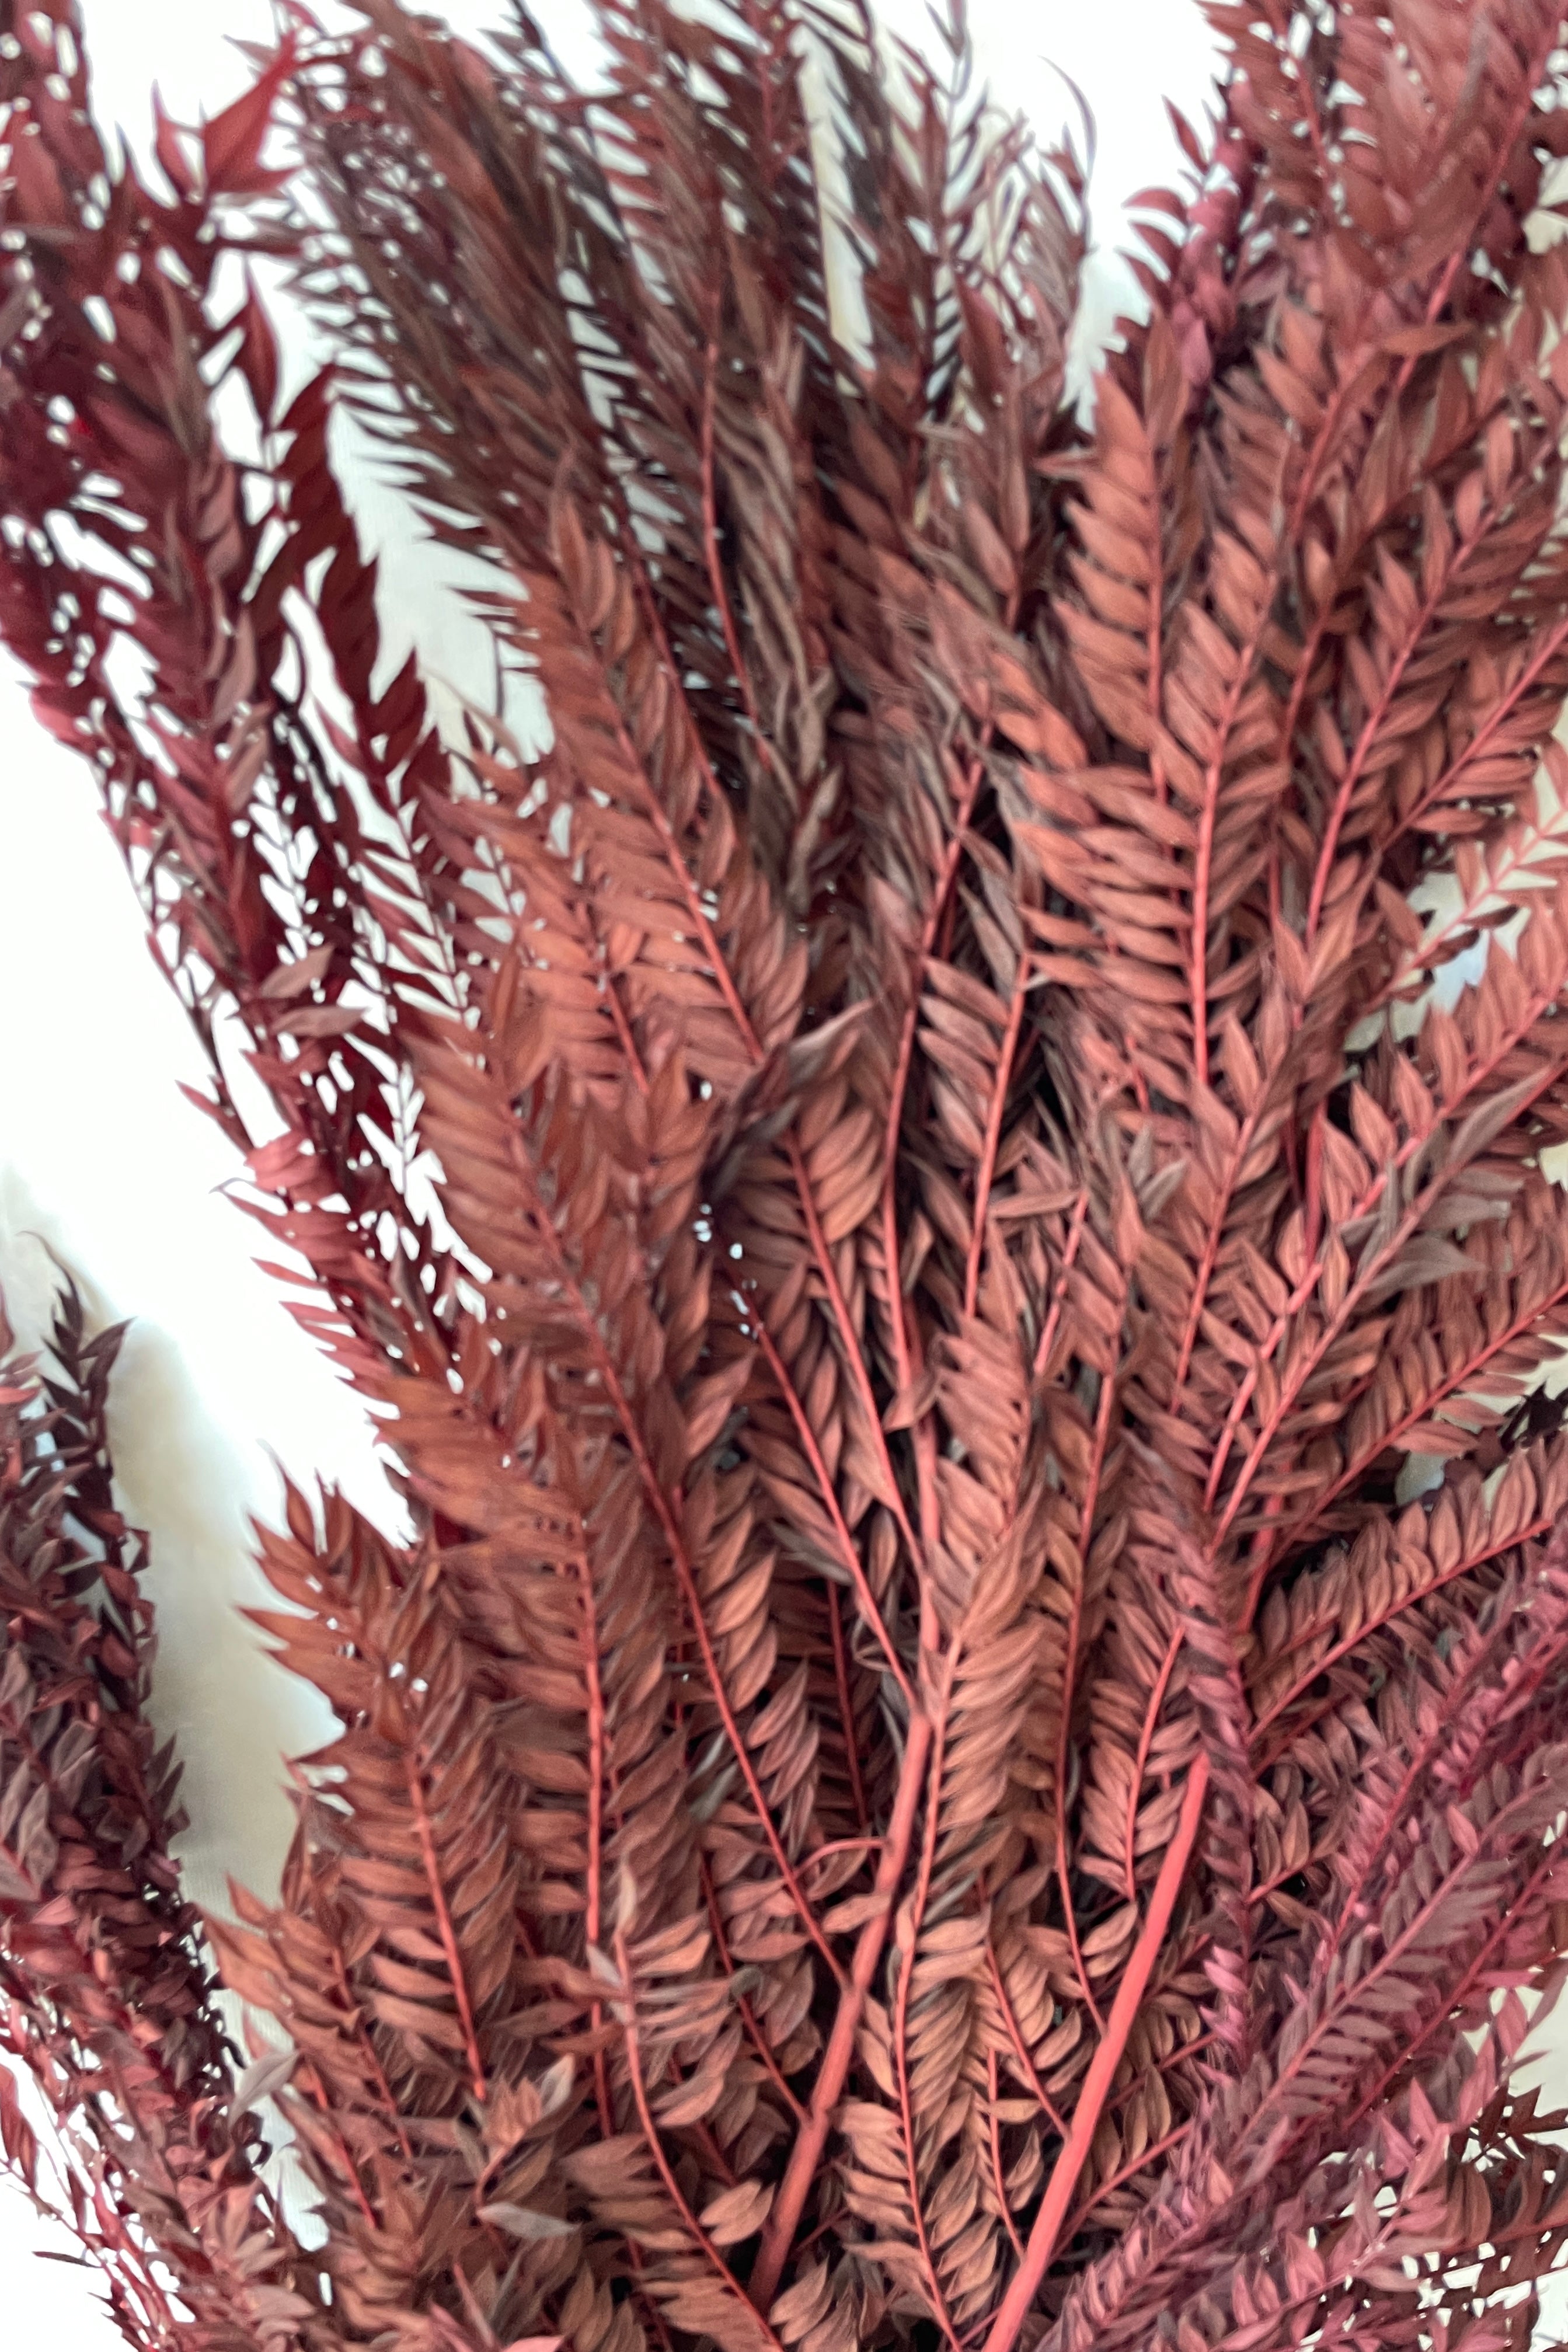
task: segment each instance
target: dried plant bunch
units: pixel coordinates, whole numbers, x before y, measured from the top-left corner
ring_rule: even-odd
[[[521,9],[481,51],[383,0],[333,35],[297,10],[249,95],[195,135],[163,120],[145,178],[100,142],[72,0],[5,15],[0,625],[47,727],[86,756],[301,1319],[381,1417],[414,1528],[397,1545],[327,1494],[258,1532],[277,1654],[331,1703],[339,1736],[292,1768],[299,1828],[280,1891],[204,1922],[180,1895],[170,1763],[150,1729],[151,1621],[102,1442],[110,1360],[68,1297],[48,1373],[12,1367],[0,1504],[0,2035],[60,2127],[58,2173],[7,2088],[0,2130],[36,2196],[59,2202],[141,2352],[849,2350],[1526,2345],[1568,2231],[1568,2158],[1524,2071],[1568,1953],[1568,1433],[1545,1372],[1568,1339],[1568,1211],[1549,1156],[1568,1139],[1568,544],[1562,521],[1568,281],[1553,189],[1568,141],[1563,21],[1538,0],[1209,5],[1228,68],[1184,191],[1140,198],[1146,298],[1080,421],[1065,383],[1088,222],[1074,156],[1037,153],[970,91],[958,22],[951,88],[843,0],[724,0],[696,22],[651,0],[599,0],[603,84],[578,91]],[[542,695],[539,740],[440,705],[381,646],[376,577],[333,467],[342,430],[373,436],[443,548],[479,561],[498,676]],[[289,397],[251,262],[291,270],[331,362]],[[314,2212],[279,2205],[255,2107],[269,2093],[290,2129]],[[219,1981],[288,2038],[235,2051],[216,2007]],[[295,160],[260,160],[277,110]]]

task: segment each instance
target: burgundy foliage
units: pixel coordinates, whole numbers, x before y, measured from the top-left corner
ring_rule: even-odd
[[[1520,2079],[1568,1954],[1568,1429],[1541,1374],[1568,1340],[1568,1207],[1549,1159],[1568,1139],[1568,263],[1552,189],[1568,144],[1568,35],[1545,0],[1209,0],[1229,68],[1184,190],[1140,199],[1150,313],[1107,364],[1086,426],[1063,390],[1087,224],[1072,155],[1036,155],[966,90],[879,49],[854,0],[599,1],[603,86],[577,92],[521,11],[482,53],[382,0],[340,37],[297,12],[250,95],[196,135],[163,122],[146,181],[100,144],[72,0],[4,13],[0,627],[47,726],[87,760],[303,1321],[384,1419],[416,1530],[400,1548],[327,1494],[259,1533],[277,1654],[331,1702],[340,1734],[294,1769],[299,1828],[280,1891],[204,1923],[181,1896],[170,1764],[148,1727],[152,1628],[102,1442],[112,1349],[65,1302],[48,1378],[15,1364],[0,1403],[0,1958],[5,2038],[63,2133],[66,2212],[139,2352],[630,2352],[709,2341],[729,2352],[1524,2346],[1568,2231],[1564,2124]],[[543,691],[532,744],[382,657],[375,579],[333,467],[342,429],[374,436],[444,547],[480,559],[499,674]],[[247,259],[291,269],[333,362],[289,397]],[[289,2124],[315,2212],[283,2210],[260,2169],[265,2093]],[[218,1979],[288,2038],[238,2056],[214,2008]],[[56,2179],[6,2087],[5,2151],[40,2200]]]

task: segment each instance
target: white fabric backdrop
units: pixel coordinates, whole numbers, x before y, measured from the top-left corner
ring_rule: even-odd
[[[33,723],[15,678],[0,674],[0,930],[9,986],[0,1024],[0,1276],[18,1334],[30,1342],[47,1307],[49,1269],[37,1234],[74,1266],[100,1315],[136,1318],[115,1393],[114,1439],[127,1509],[152,1532],[161,1638],[156,1710],[184,1752],[191,1826],[183,1853],[198,1900],[220,1904],[228,1874],[265,1890],[274,1885],[289,1825],[279,1754],[315,1745],[326,1727],[309,1698],[261,1659],[235,1611],[258,1595],[246,1541],[246,1514],[275,1507],[274,1454],[296,1477],[325,1474],[390,1526],[397,1507],[377,1472],[364,1420],[288,1317],[252,1260],[258,1231],[216,1192],[237,1165],[216,1129],[178,1096],[175,1081],[203,1076],[182,1016],[146,953],[136,908],[81,770]],[[1163,97],[1197,120],[1209,92],[1213,52],[1194,0],[1106,0],[1058,13],[1005,0],[971,0],[981,74],[999,100],[1052,135],[1070,114],[1056,67],[1084,90],[1097,116],[1096,213],[1103,246],[1090,274],[1091,328],[1101,331],[1130,297],[1131,280],[1114,259],[1124,198],[1176,169]],[[214,112],[243,88],[247,70],[230,43],[269,34],[269,0],[83,0],[100,121],[147,151],[153,80],[176,120]],[[103,2352],[118,2343],[86,2273],[27,2256],[50,2242],[16,2189],[0,2177],[1,2344]],[[430,562],[396,501],[370,480],[352,485],[369,538],[382,552],[384,622],[389,635],[413,637],[437,675],[487,682],[469,625],[433,584]],[[540,12],[570,65],[593,53],[583,0],[544,0]],[[910,39],[923,40],[928,22],[921,0],[883,0],[882,20]],[[500,16],[504,0],[451,0],[445,13],[469,33]]]

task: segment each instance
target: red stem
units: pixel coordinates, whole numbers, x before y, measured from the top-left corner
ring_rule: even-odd
[[[374,2231],[381,2227],[378,2219],[366,2196],[356,2162],[334,2120],[333,2110],[319,2073],[312,2062],[305,2061],[301,2067],[301,2074],[307,2080],[311,2099],[326,2122],[342,2165],[351,2191],[368,2226]]]
[[[481,2105],[485,2102],[487,2086],[461,1955],[440,1874],[433,1833],[415,1754],[411,1748],[405,1759],[406,1780],[425,1871],[436,1913],[438,1933],[451,1978],[463,2032],[475,2099]]]
[[[867,1995],[879,1963],[891,1920],[894,1895],[906,1865],[933,1730],[929,1717],[921,1711],[911,1717],[892,1812],[873,1889],[885,1899],[881,1909],[864,1925],[819,2067],[810,2109],[795,2143],[758,2249],[750,2285],[752,2303],[764,2313],[774,2298],[809,2193],[816,2179],[821,2156],[848,2074]]]
[[[829,1583],[825,1595],[829,1622],[834,1658],[836,1684],[846,1739],[846,1758],[858,1824],[863,1833],[867,1831],[869,1820],[858,1754],[847,1655],[838,1605],[837,1589]]]
[[[1032,2090],[1053,2129],[1065,2141],[1068,2128],[1047,2091],[1026,2045],[1002,1974],[994,1944],[987,1938],[987,1958],[994,1995],[997,2001],[1004,2027],[1027,2087]]]
[[[989,1200],[998,1154],[1008,1086],[1018,1045],[1026,994],[1029,958],[1020,959],[1007,1024],[998,1058],[981,1161],[976,1175],[972,1233],[965,1274],[963,1314],[966,1319],[974,1315],[984,1243]]]
[[[762,2065],[791,2112],[797,2127],[804,2123],[806,2113],[790,2087],[773,2049],[745,1994],[737,1994],[736,2003],[742,2025]],[[738,1970],[728,1943],[709,1859],[700,1855],[699,1867],[717,1956],[725,1978],[732,1980]]]
[[[1363,773],[1407,667],[1419,649],[1423,634],[1464,563],[1480,541],[1484,526],[1479,522],[1475,533],[1455,549],[1439,580],[1424,598],[1382,680],[1377,700],[1368,712],[1338,787],[1320,848],[1306,919],[1304,940],[1309,951],[1315,941],[1341,835]]]
[[[955,878],[963,851],[963,842],[983,776],[984,739],[981,750],[969,767],[955,812],[953,832],[944,856],[914,961],[910,998],[901,1026],[884,1136],[881,1216],[896,1379],[900,1391],[908,1386],[912,1374],[900,1274],[901,1249],[899,1239],[895,1187],[903,1111],[918,1029],[924,965],[936,941],[942,910]]]
[[[1139,1798],[1152,1745],[1169,1680],[1181,1647],[1182,1637],[1179,1630],[1172,1634],[1146,1708],[1129,1794],[1124,1832],[1124,1860],[1128,1897],[1134,1900],[1136,1894],[1135,1860],[1135,1836]]]
[[[348,1977],[341,1946],[334,1936],[328,1939],[336,1989],[342,2000],[346,2022],[352,2021],[353,2037],[368,2063],[387,2115],[391,2118],[401,2153],[407,2163],[414,2163],[413,2152],[398,2105]]]
[[[736,2301],[745,2305],[745,2294],[689,2205],[670,2164],[649,2106],[642,2067],[635,2010],[635,1990],[624,1937],[616,1935],[615,1949],[616,1962],[622,1979],[626,2011],[623,2028],[629,2078],[642,2132],[668,2195],[676,2208],[684,2231],[703,2253],[723,2286]],[[777,2352],[784,2352],[779,2339],[763,2317],[760,2323],[765,2340]]]
[[[850,1578],[863,1620],[877,1637],[891,1674],[908,1706],[914,1706],[913,1694],[868,1580],[857,1546],[847,1525],[813,1425],[765,1321],[759,1300],[754,1319],[759,1340],[816,1476],[821,1498],[828,1516],[842,1560]]]
[[[929,2231],[916,2152],[916,2126],[910,2092],[907,2045],[910,1996],[920,1934],[930,1893],[937,1842],[946,1720],[951,1703],[953,1671],[959,1652],[956,1643],[947,1654],[941,1721],[934,1738],[929,1768],[930,1790],[917,1883],[909,1905],[893,2005],[891,2054],[897,2083],[905,2168],[917,2245],[934,2317],[944,2336],[956,2347],[958,2337],[940,2283]]]
[[[1076,2184],[1088,2157],[1151,1974],[1166,1933],[1183,1878],[1195,1842],[1209,1777],[1208,1759],[1200,1753],[1191,1769],[1179,1818],[1152,1896],[1149,1911],[1121,1979],[1106,2032],[1093,2057],[1074,2111],[1071,2131],[1057,2159],[1029,2236],[1025,2260],[1015,2274],[984,2341],[984,2352],[1012,2352],[1054,2255]]]
[[[1084,1498],[1079,1509],[1079,1572],[1072,1598],[1064,1647],[1063,1678],[1055,1760],[1058,1829],[1056,1866],[1068,1945],[1082,1996],[1098,2032],[1104,2032],[1104,2021],[1090,1988],[1083,1959],[1070,1885],[1066,1795],[1078,1644],[1081,1627],[1083,1584],[1088,1566],[1089,1540],[1097,1507],[1115,1393],[1114,1380],[1109,1373],[1102,1378]]]
[[[1037,1346],[1032,1369],[1036,1381],[1042,1378],[1059,1326],[1071,1272],[1079,1251],[1089,1205],[1088,1191],[1082,1191],[1076,1201],[1059,1269]]]
[[[1114,2191],[1182,2142],[1193,2129],[1193,2121],[1189,2118],[1126,2163],[1079,2205],[1064,2231],[1064,2241],[1070,2244],[1092,2210]]]
[[[587,1840],[585,1877],[584,1933],[590,1949],[600,1945],[602,1929],[603,1821],[606,1717],[600,1671],[596,1599],[593,1589],[591,1566],[581,1553],[575,1562],[583,1614],[583,1652],[588,1693]],[[594,2064],[597,2106],[604,2136],[613,2136],[615,2125],[605,2053],[597,2042],[603,2020],[603,2003],[593,2001],[589,2019],[595,2043]]]
[[[787,1143],[792,1170],[816,1259],[845,1353],[847,1366],[865,1418],[867,1440],[878,1455],[888,1490],[889,1504],[912,1561],[918,1564],[921,1557],[898,1487],[860,1340],[854,1328],[820,1222],[800,1144],[793,1133]],[[897,1290],[897,1265],[889,1270],[889,1285]]]
[[[1002,2158],[996,2107],[999,2093],[996,2053],[993,2050],[987,2053],[987,2084],[989,2105],[989,2133],[994,2187],[1000,2214],[1016,2255],[1020,2262],[1024,2259],[1024,2249],[1007,2200]]]

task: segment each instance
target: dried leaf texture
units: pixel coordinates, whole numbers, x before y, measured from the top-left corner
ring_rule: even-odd
[[[0,1674],[0,1980],[6,1997],[0,2051],[31,2077],[60,2134],[58,2148],[42,2154],[9,2071],[0,2071],[0,2145],[27,2193],[71,2228],[103,2280],[109,2308],[132,2344],[188,2340],[237,2348],[263,2341],[320,2305],[316,2281],[256,2173],[261,2137],[251,2082],[216,2019],[213,1976],[198,1916],[182,1895],[169,1842],[183,1826],[170,1749],[157,1747],[145,1708],[153,1654],[150,1607],[139,1585],[145,1550],[113,1506],[104,1428],[105,1398],[121,1331],[86,1339],[79,1297],[65,1288],[45,1364],[16,1355],[2,1325],[6,1358],[0,1374],[0,1594],[7,1631]]]
[[[329,1701],[340,1733],[294,1767],[299,1832],[279,1895],[200,1924],[179,1896],[169,1771],[143,1727],[152,1632],[100,1442],[111,1349],[65,1307],[51,1374],[7,1388],[0,1915],[10,2034],[66,2133],[73,2218],[137,2352],[632,2352],[1291,2347],[1310,2340],[1522,2348],[1568,2231],[1561,2116],[1520,2082],[1568,1953],[1568,1433],[1550,1371],[1568,1339],[1564,696],[1563,23],[1537,0],[1209,9],[1230,56],[1211,140],[1179,123],[1188,184],[1139,199],[1148,321],[1128,326],[1081,425],[1063,393],[1087,224],[1079,160],[1036,152],[971,89],[958,18],[948,79],[880,39],[853,0],[731,0],[695,22],[650,0],[602,0],[603,87],[574,90],[524,12],[480,51],[383,0],[339,37],[298,10],[249,97],[196,135],[164,121],[145,184],[99,145],[70,0],[6,20],[0,631],[95,780],[302,1319],[379,1412],[416,1521],[401,1549],[323,1495],[258,1534],[277,1654]],[[416,661],[394,672],[332,447],[341,423],[370,435],[443,546],[481,561],[499,678],[542,696],[536,741],[479,710],[440,727]],[[248,262],[283,258],[334,357],[289,403]],[[262,2099],[290,2125],[317,2210],[297,2237],[258,2179]],[[213,1972],[281,2032],[242,2065],[216,2026]],[[274,1115],[262,1140],[231,1083],[235,1039]],[[25,2117],[6,2102],[7,2154],[47,2193]],[[245,400],[261,454],[242,465],[217,427]],[[855,263],[854,336],[829,289],[839,239]]]

